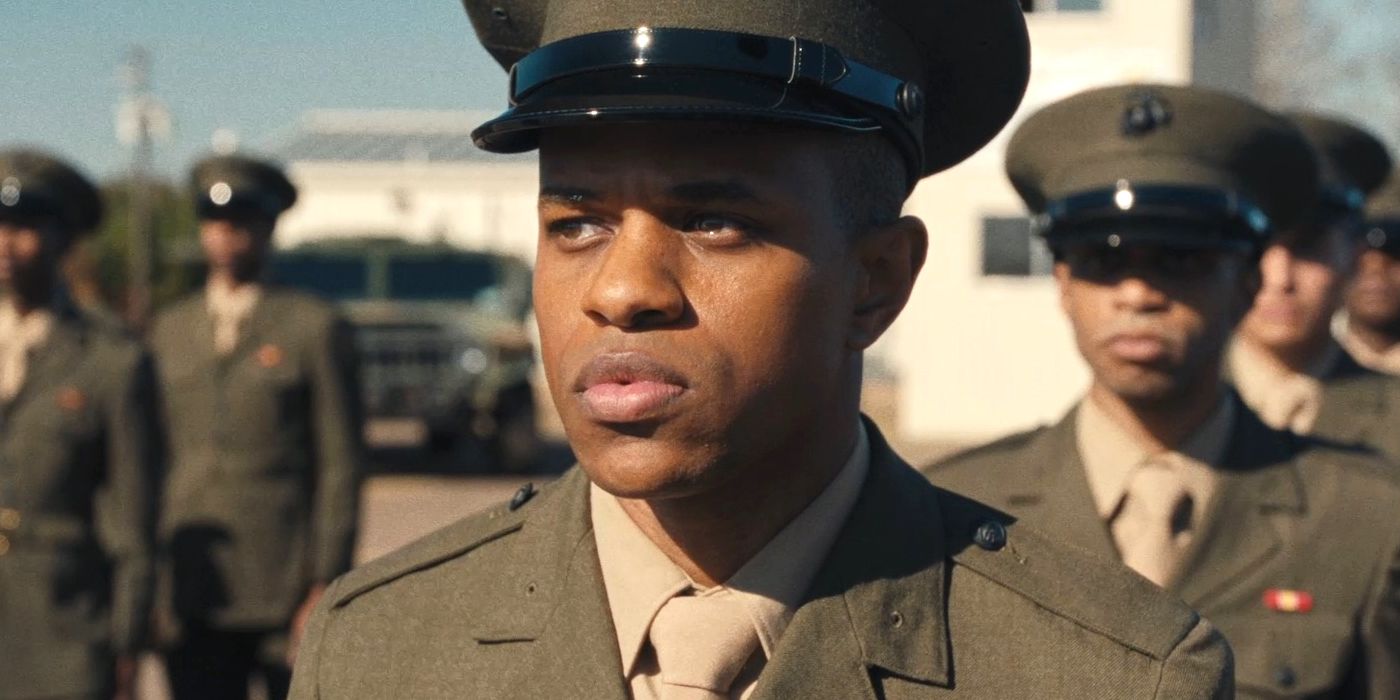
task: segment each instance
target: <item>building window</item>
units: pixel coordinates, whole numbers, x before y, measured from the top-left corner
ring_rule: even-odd
[[[1103,0],[1020,0],[1021,7],[1026,12],[1095,12],[1103,10]]]
[[[1025,217],[984,217],[982,229],[982,275],[989,277],[1035,277],[1049,275],[1053,264],[1052,256],[1042,240],[1033,232],[1031,220]]]

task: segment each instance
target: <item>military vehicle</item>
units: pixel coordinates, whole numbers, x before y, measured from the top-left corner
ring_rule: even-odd
[[[530,383],[535,358],[526,323],[530,308],[530,270],[524,262],[508,256],[460,249],[446,244],[421,244],[390,237],[357,237],[310,242],[277,253],[271,266],[269,282],[306,289],[338,304],[354,327],[366,419],[365,436],[369,448],[381,450],[428,450],[440,454],[483,456],[486,469],[519,472],[533,465],[541,448],[535,424],[535,405]]]

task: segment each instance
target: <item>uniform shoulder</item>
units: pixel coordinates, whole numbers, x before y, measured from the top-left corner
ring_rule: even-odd
[[[1381,499],[1400,499],[1400,465],[1369,446],[1336,442],[1324,438],[1289,435],[1295,441],[1296,459],[1301,466],[1299,472],[1305,481],[1323,479],[1357,484],[1363,491],[1375,489],[1374,497]]]
[[[1081,548],[1050,537],[1029,526],[1016,522],[1014,517],[966,497],[939,488],[940,499],[954,562],[993,584],[1009,590],[1033,602],[1038,607],[1092,633],[1157,659],[1165,659],[1200,622],[1199,615],[1179,600],[1116,562],[1109,561]]]
[[[343,575],[337,580],[331,607],[342,607],[360,596],[418,572],[427,570],[463,556],[488,544],[508,537],[520,530],[526,520],[525,509],[512,509],[509,504],[500,504],[481,513],[466,517],[386,555],[355,568]]]
[[[921,472],[927,477],[952,478],[971,473],[977,473],[989,466],[1004,464],[1013,461],[1027,450],[1032,448],[1051,430],[1051,426],[1041,426],[1036,428],[1005,436],[981,445],[955,453],[950,456],[935,461],[920,468]]]
[[[339,317],[339,313],[334,304],[319,296],[291,287],[277,285],[266,287],[264,294],[264,298],[267,303],[279,306],[287,310],[307,318],[329,321]]]
[[[157,312],[154,317],[152,326],[153,338],[158,338],[164,334],[173,332],[180,333],[180,329],[187,324],[193,314],[203,312],[204,308],[204,296],[202,291],[194,291],[168,304]]]

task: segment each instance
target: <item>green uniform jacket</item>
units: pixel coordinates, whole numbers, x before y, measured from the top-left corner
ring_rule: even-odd
[[[1330,440],[1347,444],[1364,444],[1375,448],[1396,463],[1400,465],[1400,379],[1364,368],[1351,355],[1344,352],[1331,371],[1322,378],[1322,399],[1318,415],[1312,434]]]
[[[297,292],[266,288],[241,331],[239,343],[228,356],[214,350],[213,325],[201,293],[179,303],[159,316],[152,337],[162,392],[170,461],[160,533],[166,556],[162,574],[162,604],[179,619],[230,629],[272,629],[286,626],[313,584],[328,582],[350,567],[354,546],[361,461],[359,405],[352,340],[348,329],[327,304]]]
[[[1216,625],[1231,642],[1235,655],[1240,697],[1289,697],[1400,698],[1400,492],[1387,463],[1367,453],[1346,450],[1270,429],[1240,402],[1232,438],[1222,465],[1220,491],[1172,590]],[[931,466],[927,473],[936,485],[961,491],[1018,515],[1027,522],[1111,559],[1118,556],[1107,528],[1097,514],[1077,445],[1073,413],[1056,426],[1013,436]],[[1275,612],[1263,601],[1270,588],[1311,593],[1315,606],[1311,612]]]
[[[1010,517],[930,485],[894,454],[871,425],[872,468],[852,514],[759,680],[753,700],[830,698],[848,700],[943,698],[1229,698],[1231,654],[1218,633],[1193,612],[1115,564],[1102,563],[1020,526],[994,527]],[[539,496],[513,511],[508,505],[465,520],[338,579],[314,615],[300,651],[291,695],[298,700],[437,698],[624,700],[627,694],[590,523],[587,477],[576,468]],[[1005,534],[1004,546],[983,547],[973,541],[980,526]]]
[[[0,699],[42,698],[103,692],[111,682],[113,653],[132,653],[144,642],[151,605],[155,516],[159,485],[153,373],[147,353],[129,338],[102,328],[72,312],[59,312],[47,341],[33,352],[20,393],[8,404],[0,404]]]

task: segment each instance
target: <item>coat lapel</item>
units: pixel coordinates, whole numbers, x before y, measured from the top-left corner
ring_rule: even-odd
[[[1037,438],[1036,446],[1026,452],[1026,465],[1034,471],[1028,479],[1009,484],[1006,508],[1041,530],[1076,544],[1111,560],[1118,560],[1119,556],[1105,523],[1099,518],[1077,443],[1076,432],[1078,408]]]
[[[1247,573],[1266,565],[1284,550],[1277,515],[1299,515],[1305,506],[1301,476],[1294,461],[1293,436],[1269,429],[1242,402],[1237,405],[1237,420],[1225,461],[1218,470],[1221,480],[1215,502],[1204,521],[1201,535],[1185,558],[1171,590],[1197,609],[1207,608],[1213,601],[1229,595],[1237,586],[1249,586]]]
[[[951,677],[951,654],[946,614],[947,548],[935,490],[892,452],[872,423],[866,423],[871,437],[872,462],[866,484],[838,539],[759,680],[752,700],[807,697],[878,698],[877,675],[891,675],[919,682],[947,686]]]
[[[496,578],[498,588],[483,593],[483,597],[494,602],[476,622],[473,634],[478,644],[508,644],[520,646],[516,669],[504,671],[512,677],[503,698],[522,700],[537,698],[588,698],[624,700],[627,696],[610,613],[589,516],[587,478],[577,467],[545,495],[518,535],[520,556]]]

